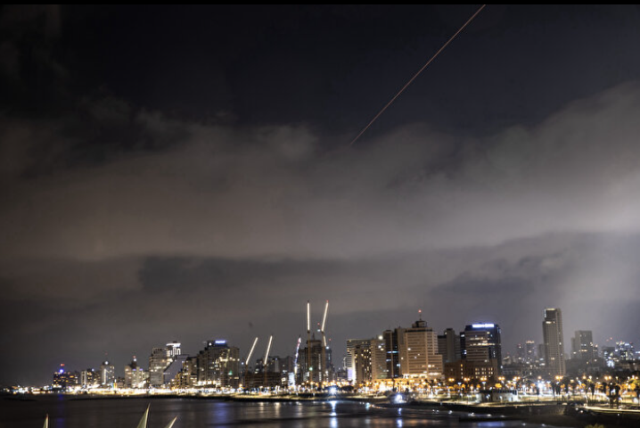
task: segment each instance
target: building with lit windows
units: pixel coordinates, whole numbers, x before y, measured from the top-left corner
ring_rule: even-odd
[[[428,327],[426,322],[421,319],[412,324],[411,328],[403,329],[403,337],[402,344],[399,348],[400,352],[400,357],[401,373],[404,378],[415,378],[438,379],[443,377],[443,356],[438,353],[438,344],[437,335],[432,328]]]
[[[116,379],[115,374],[115,369],[114,365],[109,363],[108,361],[104,361],[100,367],[100,385],[104,387],[113,387]]]
[[[545,316],[542,324],[543,328],[544,351],[545,361],[545,371],[551,379],[557,376],[564,376],[566,372],[563,335],[562,317],[561,310],[556,308],[549,308],[545,310]]]
[[[66,371],[63,363],[60,367],[53,375],[53,379],[52,386],[55,388],[65,388],[80,385],[80,374],[76,371]]]
[[[100,378],[99,373],[92,368],[90,368],[81,371],[80,376],[80,385],[84,388],[91,388],[97,386],[99,386],[100,382]]]
[[[171,362],[171,358],[167,354],[167,350],[162,347],[156,347],[152,349],[149,359],[149,367],[148,371],[149,375],[149,385],[153,387],[161,387],[164,383],[164,371]]]
[[[402,370],[400,356],[400,350],[404,344],[404,329],[400,327],[393,330],[385,330],[382,335],[384,342],[384,347],[386,355],[386,379],[394,379],[402,377]]]
[[[385,379],[388,377],[386,356],[385,340],[384,342],[383,336],[379,336],[379,337],[375,339],[371,339],[370,343],[371,365],[371,374],[372,380],[376,380]]]
[[[200,351],[198,355],[198,385],[225,388],[238,388],[239,384],[239,348],[235,347],[230,347],[225,340],[212,340],[207,342],[205,349]]]
[[[462,359],[470,363],[478,370],[487,373],[491,376],[500,375],[502,370],[501,330],[498,324],[491,323],[478,323],[467,325],[461,335],[461,349]]]
[[[355,381],[355,360],[354,356],[355,352],[355,348],[364,344],[369,345],[372,339],[348,339],[346,349],[345,366],[347,370],[347,376],[350,381]]]
[[[133,356],[132,362],[126,365],[125,366],[124,371],[125,375],[124,380],[124,387],[129,388],[145,388],[148,378],[148,373],[141,367],[137,364],[137,360],[135,356]]]

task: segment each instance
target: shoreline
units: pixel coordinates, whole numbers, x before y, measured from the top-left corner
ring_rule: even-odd
[[[280,396],[272,397],[223,395],[203,396],[178,394],[148,395],[83,395],[79,396],[60,394],[72,401],[127,399],[142,399],[146,400],[169,399],[190,399],[252,403],[259,402],[279,402],[306,403],[336,401],[360,402],[388,408],[405,408],[415,410],[435,410],[454,411],[469,416],[459,415],[459,422],[481,422],[517,420],[558,427],[577,428],[583,428],[590,424],[601,424],[605,426],[640,427],[640,412],[631,412],[622,410],[593,408],[586,409],[559,403],[535,403],[500,405],[463,404],[442,402],[425,402],[415,401],[404,403],[390,403],[387,397],[379,398],[352,396],[332,396],[321,394],[297,396]],[[11,395],[0,395],[4,400],[13,401],[36,401],[40,399],[56,398],[61,395],[43,395],[26,397]]]

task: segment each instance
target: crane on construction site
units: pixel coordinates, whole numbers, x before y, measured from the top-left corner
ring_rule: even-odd
[[[318,370],[318,378],[321,389],[326,378],[328,378],[327,361],[327,347],[325,329],[327,315],[329,303],[327,299],[322,321],[319,328],[322,338],[322,348]],[[307,300],[307,347],[306,366],[308,381],[312,383],[311,347],[311,327],[310,302]]]
[[[272,334],[269,339],[269,342],[266,350],[265,357],[263,363],[264,381],[263,385],[268,386],[267,380],[267,376],[268,358],[270,350],[273,337]]]
[[[246,374],[249,369],[249,365],[250,359],[253,353],[255,348],[258,341],[258,337],[256,337],[254,341],[245,363],[245,368],[243,381],[243,385],[247,386],[246,385]]]
[[[297,377],[298,367],[298,358],[301,341],[301,336],[298,337],[297,344],[295,353],[294,364],[294,375],[293,384],[295,387]]]

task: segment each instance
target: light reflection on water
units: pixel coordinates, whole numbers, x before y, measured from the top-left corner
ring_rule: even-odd
[[[401,428],[420,427],[443,428],[509,428],[522,427],[522,421],[459,422],[458,417],[467,415],[454,412],[436,412],[413,408],[387,408],[366,403],[341,401],[294,403],[290,402],[274,403],[249,402],[245,403],[218,400],[165,398],[159,399],[137,398],[86,399],[76,400],[60,397],[40,397],[32,401],[7,400],[0,397],[0,428],[22,428],[41,427],[46,413],[50,416],[50,428],[135,428],[146,408],[150,403],[149,428],[162,428],[175,416],[179,417],[173,428],[198,428],[244,426],[257,426],[263,428],[352,428],[366,426],[373,428]],[[527,428],[542,428],[542,425],[526,423]]]

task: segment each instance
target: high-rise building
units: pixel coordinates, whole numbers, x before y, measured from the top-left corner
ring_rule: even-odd
[[[148,370],[149,385],[155,387],[159,387],[164,385],[174,378],[176,370],[180,370],[182,361],[173,367],[171,373],[171,379],[164,379],[165,370],[181,355],[181,343],[174,341],[166,344],[165,348],[159,347],[153,348],[149,360],[149,372]]]
[[[372,380],[371,347],[371,341],[365,340],[361,340],[352,348],[354,367],[354,378],[353,380],[355,385],[363,385]]]
[[[197,386],[198,382],[198,376],[199,372],[198,367],[198,359],[197,355],[192,357],[189,357],[182,361],[182,369],[177,377],[178,379],[177,386],[181,388],[188,388]]]
[[[170,363],[171,359],[168,355],[166,348],[160,347],[154,347],[149,358],[149,385],[155,387],[161,387],[164,383],[164,371]]]
[[[501,330],[499,325],[491,323],[477,323],[466,326],[464,331],[461,335],[461,350],[462,358],[478,367],[491,367],[490,375],[499,375],[502,371]]]
[[[80,374],[76,371],[66,371],[63,363],[61,366],[53,375],[52,387],[65,388],[80,385]]]
[[[356,345],[357,346],[364,344],[370,344],[371,340],[369,339],[347,339],[347,354],[345,358],[345,364],[346,366],[348,379],[351,381],[355,381],[355,357],[354,359]]]
[[[531,340],[527,340],[525,343],[525,361],[530,364],[535,362],[536,356],[536,352],[535,341]]]
[[[100,382],[101,386],[106,387],[113,387],[115,380],[115,367],[107,361],[104,361],[100,367]]]
[[[354,384],[360,384],[364,382],[388,378],[387,356],[386,354],[385,341],[382,335],[377,338],[365,339],[351,339],[347,340],[347,358],[345,358],[349,363],[348,372],[349,380],[354,382]]]
[[[99,374],[92,368],[81,371],[80,376],[80,383],[83,388],[91,388],[100,385],[100,378]]]
[[[457,361],[461,359],[461,355],[460,336],[451,328],[447,328],[442,335],[438,335],[438,353],[442,355],[444,363],[448,363]]]
[[[591,361],[598,356],[595,353],[595,349],[592,336],[592,331],[580,331],[575,331],[575,335],[572,339],[572,359],[576,359],[584,361]]]
[[[437,335],[432,328],[428,327],[426,322],[421,319],[412,324],[411,328],[403,329],[403,339],[399,347],[401,358],[401,372],[404,377],[417,377],[431,379],[437,379],[443,377],[443,356],[438,353],[438,348]]]
[[[370,343],[371,355],[371,377],[373,381],[381,379],[386,379],[388,376],[387,370],[386,353],[385,342],[382,335],[375,339],[371,339]]]
[[[558,376],[563,376],[566,372],[564,353],[564,345],[563,336],[562,317],[561,310],[556,308],[547,308],[545,311],[545,316],[542,324],[543,328],[543,334],[545,357],[545,370],[551,378]]]
[[[132,362],[126,365],[124,370],[125,374],[124,381],[124,387],[129,388],[145,388],[148,377],[148,373],[141,367],[137,364],[137,360],[135,356],[133,356]]]
[[[198,357],[198,384],[219,387],[226,387],[237,388],[239,384],[239,349],[236,347],[230,347],[225,340],[207,341],[205,349],[199,352]]]
[[[386,371],[388,379],[402,378],[402,370],[399,350],[401,349],[404,344],[404,329],[400,327],[393,330],[384,330],[383,335],[384,344],[386,355],[386,364],[387,366]]]

